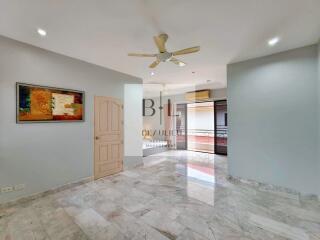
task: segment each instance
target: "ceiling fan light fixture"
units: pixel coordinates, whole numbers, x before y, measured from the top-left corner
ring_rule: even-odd
[[[177,64],[181,67],[184,67],[186,64],[183,62],[179,62],[179,64]]]

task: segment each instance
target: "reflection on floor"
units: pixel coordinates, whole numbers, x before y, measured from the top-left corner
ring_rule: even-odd
[[[313,240],[320,239],[320,203],[311,199],[303,199],[297,195],[270,191],[238,183],[232,183],[227,180],[226,173],[227,166],[226,157],[222,157],[208,154],[183,151],[171,151],[144,158],[145,166],[44,197],[22,205],[7,209],[0,210],[0,240],[41,239],[91,239],[95,240],[104,239],[153,239],[173,239],[186,240],[191,239],[236,240],[266,240],[270,239],[281,240],[289,239],[296,240]]]

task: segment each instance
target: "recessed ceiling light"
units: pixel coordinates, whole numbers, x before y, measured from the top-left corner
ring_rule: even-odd
[[[48,33],[44,30],[40,28],[37,29],[38,34],[42,36],[46,36],[47,34]]]
[[[151,76],[155,75],[155,73],[153,72],[151,72]]]
[[[268,45],[271,46],[272,46],[276,45],[279,41],[280,39],[277,37],[275,37],[273,38],[268,41]]]

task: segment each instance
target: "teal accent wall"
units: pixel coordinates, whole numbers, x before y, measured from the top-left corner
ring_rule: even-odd
[[[243,178],[290,188],[306,194],[320,194],[319,187],[319,164],[318,139],[320,135],[318,118],[320,103],[319,99],[318,50],[317,44],[268,56],[228,65],[227,70],[228,92],[229,132],[228,149],[229,171],[230,175]]]

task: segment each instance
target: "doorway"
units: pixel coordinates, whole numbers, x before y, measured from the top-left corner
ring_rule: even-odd
[[[187,150],[227,155],[228,125],[227,100],[220,100],[216,101],[177,104],[176,109],[177,110],[176,127],[178,133],[176,140],[178,150]]]
[[[214,153],[214,104],[211,100],[206,102],[191,103],[187,105],[187,117],[188,115],[187,121],[188,131],[187,129],[188,134],[187,149],[193,151],[197,151],[209,153]]]
[[[214,120],[215,118],[214,125],[214,137],[215,135],[214,142],[214,151],[216,154],[227,155],[227,151],[228,129],[228,121],[227,104],[227,100],[220,100],[214,102]]]
[[[96,96],[94,99],[94,179],[98,179],[110,175],[115,174],[123,170],[123,107],[122,103],[119,99],[108,97]]]

